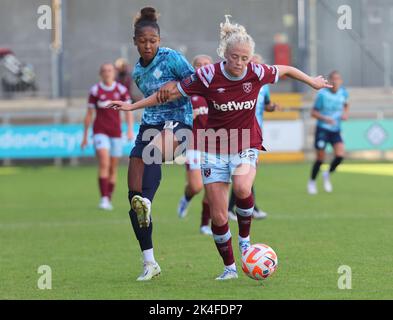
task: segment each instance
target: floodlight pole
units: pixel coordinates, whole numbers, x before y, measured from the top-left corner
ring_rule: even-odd
[[[306,0],[297,0],[297,36],[298,40],[297,49],[297,61],[298,67],[308,73],[309,72],[308,61],[308,53],[307,42],[308,38],[307,31],[307,15]],[[296,91],[304,92],[307,91],[306,85],[295,81],[295,87]]]
[[[310,68],[310,74],[314,76],[316,76],[318,72],[318,67],[317,54],[318,50],[317,45],[318,47],[317,25],[317,4],[316,0],[309,0],[309,46]]]
[[[386,41],[384,42],[383,42],[384,62],[384,85],[387,92],[391,92],[392,88],[391,77],[392,64],[391,63],[391,49],[390,44]]]
[[[58,98],[60,95],[60,65],[63,41],[62,36],[62,0],[52,0],[51,5],[52,3],[52,39],[50,49],[51,47],[51,80],[52,84],[51,89],[51,98]]]
[[[317,26],[317,4],[316,0],[297,0],[297,4],[298,44],[298,61],[299,67],[308,73],[315,76],[318,72],[318,64],[317,55],[318,51]],[[299,85],[299,89],[304,92],[310,90],[308,86],[303,85]]]

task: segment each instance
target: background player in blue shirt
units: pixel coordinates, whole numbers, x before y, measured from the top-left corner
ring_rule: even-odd
[[[321,166],[325,159],[325,149],[327,144],[331,144],[334,150],[334,158],[330,165],[330,169],[323,173],[324,188],[326,192],[332,192],[333,188],[330,179],[330,174],[333,173],[343,160],[344,156],[344,144],[341,135],[341,121],[348,119],[349,108],[348,99],[348,93],[344,87],[342,87],[343,81],[339,71],[333,71],[329,76],[330,83],[333,85],[333,88],[319,90],[311,116],[317,119],[317,125],[315,137],[316,160],[312,168],[311,178],[308,184],[308,190],[309,194],[317,194],[316,179]]]
[[[192,106],[189,98],[183,98],[178,100],[158,105],[144,110],[142,121],[135,145],[130,154],[128,177],[129,199],[131,207],[129,214],[134,232],[138,240],[143,254],[144,266],[143,272],[137,280],[141,281],[150,280],[162,271],[154,258],[152,238],[152,225],[150,213],[151,203],[159,186],[161,178],[161,160],[173,160],[173,152],[183,141],[184,135],[181,139],[175,138],[181,130],[191,132],[193,120]],[[181,54],[171,49],[160,47],[160,29],[157,22],[157,14],[155,8],[147,7],[141,10],[134,23],[134,42],[141,57],[135,66],[132,76],[136,84],[146,98],[157,91],[166,83],[170,81],[179,81],[193,74],[194,69]],[[154,156],[148,150],[153,150],[154,154],[159,154],[158,164]]]

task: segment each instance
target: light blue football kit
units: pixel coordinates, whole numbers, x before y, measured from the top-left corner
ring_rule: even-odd
[[[160,47],[155,57],[148,66],[143,67],[139,61],[135,66],[131,77],[146,98],[156,92],[166,83],[170,81],[180,81],[186,78],[195,72],[193,67],[189,63],[179,52],[165,47]],[[153,125],[161,124],[168,120],[181,122],[192,127],[193,119],[193,113],[190,99],[182,97],[181,99],[145,109],[142,118],[142,124]]]
[[[258,96],[256,107],[256,117],[259,125],[262,129],[263,121],[263,117],[265,109],[265,105],[270,103],[270,89],[268,85],[264,85],[261,89]]]
[[[322,115],[333,118],[335,121],[334,125],[321,120],[318,120],[315,136],[315,148],[319,150],[324,150],[328,144],[334,145],[343,141],[341,134],[341,125],[343,112],[349,96],[345,88],[341,88],[335,93],[329,89],[323,89],[319,91],[314,107],[314,109],[321,113]]]
[[[340,131],[341,127],[341,118],[344,111],[344,107],[348,100],[348,91],[342,87],[335,93],[330,90],[326,88],[319,91],[314,107],[314,109],[321,113],[323,116],[327,116],[332,118],[335,120],[335,124],[330,124],[318,119],[317,126],[326,130],[336,132]]]

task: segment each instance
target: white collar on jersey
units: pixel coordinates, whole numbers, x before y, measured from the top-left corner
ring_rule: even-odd
[[[221,61],[220,66],[221,70],[223,74],[228,80],[235,81],[243,80],[246,77],[248,69],[246,68],[244,72],[241,76],[237,77],[232,76],[226,72],[224,65],[225,65],[225,61]]]
[[[111,86],[109,86],[105,85],[102,81],[99,84],[99,85],[103,90],[108,91],[113,91],[115,88],[117,84],[117,83],[115,80]]]

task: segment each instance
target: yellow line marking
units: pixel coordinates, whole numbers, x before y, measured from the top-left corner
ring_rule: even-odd
[[[288,153],[260,153],[259,158],[260,161],[265,163],[269,162],[300,162],[304,161],[305,157],[303,152],[292,152]]]
[[[393,164],[344,164],[338,167],[339,172],[355,173],[364,174],[378,175],[387,176],[393,176]]]

